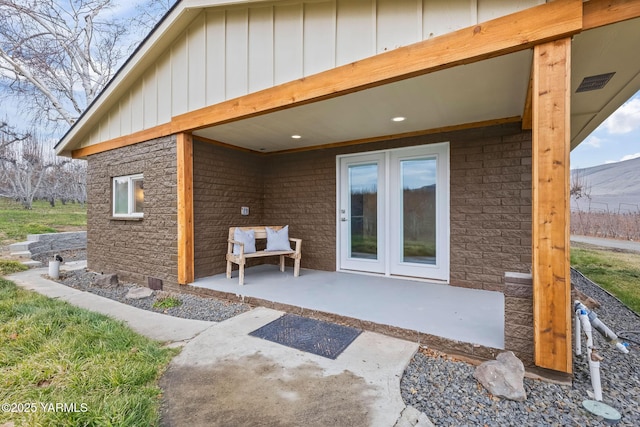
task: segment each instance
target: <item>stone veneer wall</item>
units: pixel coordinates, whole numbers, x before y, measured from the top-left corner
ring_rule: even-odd
[[[117,273],[121,280],[127,280],[146,285],[148,277],[158,278],[169,284],[177,284],[177,215],[176,146],[175,137],[170,136],[88,156],[87,194],[88,198],[87,250],[88,254],[88,268],[94,271],[108,273]],[[144,218],[140,220],[117,220],[112,218],[112,177],[128,175],[144,173]]]
[[[336,269],[336,150],[318,150],[270,156],[265,172],[264,189],[264,216],[266,222],[276,224],[290,224],[290,236],[302,239],[302,254],[301,267],[332,271]]]
[[[226,267],[225,255],[227,251],[228,230],[231,226],[276,225],[263,223],[263,189],[265,156],[227,148],[194,140],[194,227],[195,237],[194,248],[195,278],[205,277],[225,271]],[[240,214],[242,206],[250,207],[250,213],[247,217]]]
[[[465,140],[462,144],[452,144],[451,155],[451,283],[457,286],[503,291],[503,278],[506,271],[527,273],[531,271],[531,232],[532,211],[531,190],[532,180],[531,157],[531,133],[520,131],[500,136]]]
[[[505,271],[529,272],[531,260],[531,133],[521,131],[519,123],[490,127],[294,153],[264,155],[231,149],[194,140],[194,186],[195,274],[197,278],[224,272],[228,227],[239,225],[290,225],[290,236],[303,238],[302,267],[332,271],[336,265],[335,215],[336,207],[336,155],[412,146],[446,141],[450,142],[451,208],[451,285],[503,291]],[[89,268],[96,271],[118,272],[122,277],[144,284],[149,276],[173,283],[177,280],[176,219],[176,169],[175,138],[167,137],[89,156],[88,192],[89,232],[88,236]],[[140,221],[119,221],[111,218],[111,177],[143,172],[145,177],[145,218]],[[240,209],[243,205],[250,208],[250,216],[241,216]]]
[[[521,131],[519,123],[483,128],[326,149],[269,155],[254,154],[203,143],[194,144],[194,189],[196,278],[224,272],[228,227],[236,225],[290,225],[290,236],[303,238],[302,267],[332,271],[336,268],[336,155],[364,152],[449,141],[451,160],[451,223],[451,285],[497,291],[503,291],[503,278],[506,271],[529,272],[531,263],[531,133]],[[249,206],[251,214],[246,218],[240,215],[240,206]]]
[[[326,270],[336,270],[336,240],[335,223],[336,201],[336,155],[412,146],[446,141],[450,141],[451,171],[451,205],[450,209],[451,253],[451,284],[455,286],[503,291],[503,278],[506,271],[529,272],[531,264],[531,133],[522,131],[520,123],[395,140],[296,153],[267,156],[264,184],[264,222],[279,224],[290,224],[292,236],[303,238],[302,267]]]
[[[87,243],[87,235],[86,231],[73,231],[71,232],[32,234],[28,235],[27,240],[29,241],[28,248],[32,255],[32,259],[34,256],[43,257],[52,257],[57,253],[61,253],[67,251],[82,250],[86,249]]]
[[[516,356],[521,359],[526,366],[534,366],[534,339],[533,316],[533,286],[531,274],[506,272],[505,277],[505,285],[504,289],[505,301],[505,350],[512,350]]]

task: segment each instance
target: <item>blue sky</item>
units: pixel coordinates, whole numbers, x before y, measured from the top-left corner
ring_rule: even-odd
[[[638,92],[605,121],[571,153],[571,169],[583,168],[640,157],[640,92]]]

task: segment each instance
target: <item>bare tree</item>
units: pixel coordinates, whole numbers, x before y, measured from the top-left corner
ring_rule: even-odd
[[[56,157],[51,147],[45,151],[42,143],[30,133],[20,135],[5,123],[0,123],[0,196],[12,198],[19,201],[25,209],[31,209],[34,198],[40,190],[47,172],[51,169],[60,168],[71,160]]]
[[[68,202],[75,202],[84,204],[86,201],[86,161],[76,159],[65,163],[60,163],[46,171],[42,180],[42,184],[38,192],[35,197],[43,200],[47,200],[52,207],[55,207],[56,202],[59,201],[64,205]]]
[[[141,33],[140,36],[143,37],[151,31],[165,14],[176,4],[178,0],[148,0],[136,5],[137,15],[133,17],[133,21]]]
[[[11,93],[24,100],[20,107],[28,109],[43,122],[48,121],[67,126],[73,124],[82,112],[93,100],[114,74],[126,52],[123,40],[127,32],[127,26],[117,21],[100,19],[111,6],[114,0],[0,0],[0,80],[4,82]]]
[[[31,114],[35,124],[44,125],[55,133],[72,125],[106,85],[130,51],[174,4],[176,0],[147,0],[137,7],[138,16],[117,18],[108,12],[119,0],[0,0],[0,88],[5,96],[12,95],[20,100],[19,111]],[[86,166],[85,161],[56,159],[52,147],[40,144],[40,140],[31,133],[20,134],[4,123],[0,123],[0,195],[17,199],[27,208],[31,207],[34,197],[46,199],[54,206],[56,200],[85,202]]]
[[[590,199],[591,197],[591,186],[588,181],[585,175],[584,171],[579,169],[579,170],[572,171],[571,175],[570,192],[570,197],[576,200],[583,199],[581,198]]]

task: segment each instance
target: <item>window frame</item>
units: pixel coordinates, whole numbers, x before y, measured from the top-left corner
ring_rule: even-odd
[[[111,199],[112,207],[112,218],[129,218],[140,219],[144,217],[144,212],[133,212],[135,204],[134,181],[141,179],[144,185],[144,177],[143,173],[136,174],[119,176],[112,177],[112,195]],[[127,184],[127,213],[116,213],[116,183],[121,182],[126,180]]]

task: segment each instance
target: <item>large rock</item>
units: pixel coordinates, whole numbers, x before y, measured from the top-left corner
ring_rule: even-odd
[[[117,288],[119,285],[117,274],[97,274],[93,280],[93,285],[104,288]]]
[[[137,288],[131,288],[125,297],[127,299],[141,299],[150,297],[153,293],[153,289],[152,289],[141,287]]]
[[[149,288],[143,287],[134,287],[129,290],[125,297],[127,299],[141,299],[149,297],[153,294],[153,290]]]
[[[475,369],[474,373],[474,377],[493,395],[516,401],[522,401],[526,400],[526,393],[523,386],[524,372],[524,364],[509,350],[498,355],[495,361],[484,362]]]
[[[435,427],[427,415],[421,412],[412,406],[408,405],[402,412],[400,417],[397,421],[394,427]]]

